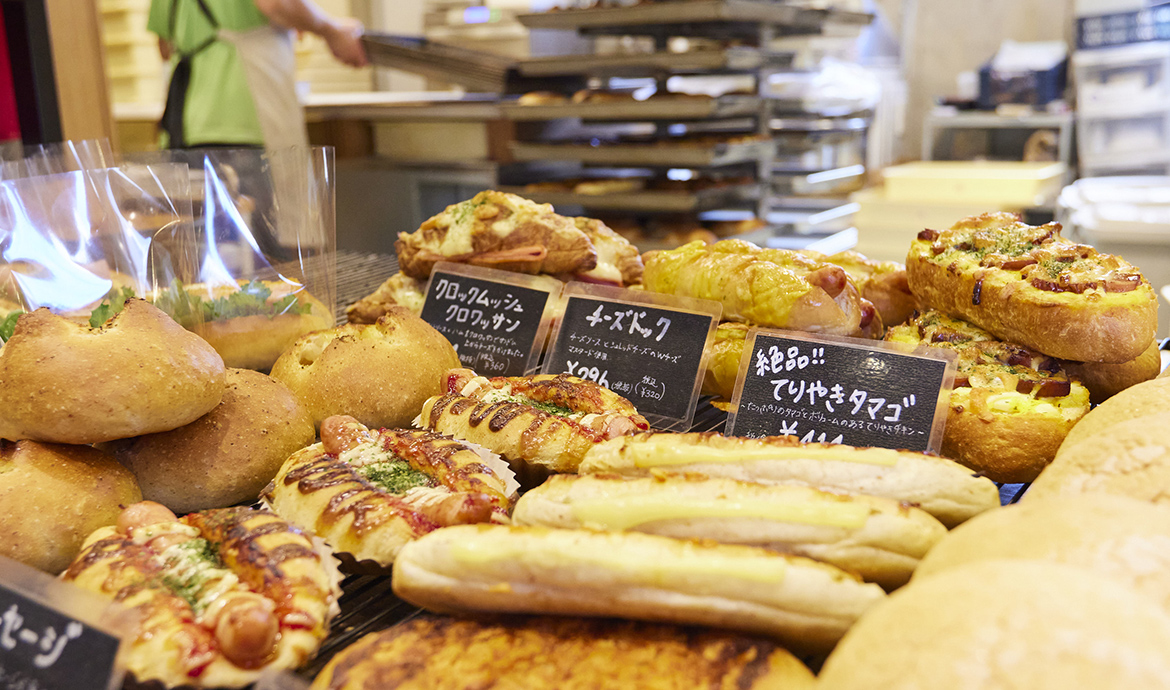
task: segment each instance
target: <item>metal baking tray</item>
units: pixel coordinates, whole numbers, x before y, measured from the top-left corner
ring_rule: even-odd
[[[511,153],[515,160],[525,162],[546,160],[573,161],[589,164],[622,166],[626,165],[646,167],[714,167],[756,161],[774,144],[768,141],[752,141],[740,143],[718,143],[700,146],[617,143],[594,146],[587,144],[560,144],[517,142],[511,143]]]
[[[371,63],[381,66],[390,67],[441,80],[456,83],[475,90],[501,92],[505,90],[509,71],[515,64],[513,60],[493,53],[468,49],[419,37],[404,36],[376,33],[367,33],[361,38]]]
[[[552,191],[529,191],[522,187],[499,187],[500,191],[510,192],[530,199],[539,203],[549,203],[555,207],[568,206],[578,206],[597,211],[621,211],[659,213],[674,213],[697,212],[721,207],[728,204],[753,200],[759,196],[760,189],[758,184],[744,184],[710,189],[693,192],[662,191],[648,190],[633,192],[594,195]]]
[[[505,118],[518,121],[536,121],[563,118],[580,118],[585,120],[629,121],[666,120],[675,121],[756,115],[760,113],[761,100],[755,95],[731,95],[715,98],[651,98],[640,101],[633,100],[576,104],[570,103],[543,105],[520,105],[514,102],[500,105]]]
[[[569,55],[524,59],[517,64],[520,75],[531,77],[578,75],[635,77],[655,73],[680,73],[720,71],[751,71],[765,68],[784,69],[792,64],[791,54],[773,53],[746,46],[709,50],[697,50],[681,53],[661,52],[637,54],[595,55]]]
[[[827,21],[854,24],[867,24],[871,18],[869,14],[825,9],[810,9],[768,0],[689,0],[685,1],[648,2],[630,7],[606,7],[559,10],[518,15],[518,20],[528,28],[538,29],[585,30],[596,33],[636,33],[639,27],[653,33],[661,32],[663,25],[671,25],[669,33],[677,31],[674,25],[713,23],[742,23],[769,24],[796,27],[818,28]]]

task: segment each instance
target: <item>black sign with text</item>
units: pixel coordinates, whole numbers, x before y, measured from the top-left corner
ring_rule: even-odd
[[[447,272],[435,269],[420,316],[452,343],[463,365],[485,376],[521,376],[536,365],[547,327],[543,321],[545,309],[550,297],[550,291],[516,284],[532,277],[494,271],[501,276],[499,280]],[[480,273],[486,273],[486,269],[476,269]]]
[[[693,416],[706,341],[719,313],[697,313],[637,302],[616,301],[574,295],[568,297],[565,312],[552,350],[547,356],[543,370],[547,373],[566,373],[597,382],[631,401],[643,416],[688,422]]]
[[[31,690],[92,690],[105,688],[109,685],[119,644],[119,638],[85,624],[0,585],[0,688],[17,688]]]
[[[792,338],[759,332],[751,345],[750,360],[742,363],[734,413],[727,424],[728,435],[754,438],[777,435],[793,435],[805,442],[828,442],[920,451],[937,450],[954,368],[945,355],[921,355],[904,353],[885,348],[875,342],[872,346],[841,343],[818,339]]]

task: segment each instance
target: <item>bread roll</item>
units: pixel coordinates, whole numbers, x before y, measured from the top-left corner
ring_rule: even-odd
[[[976,562],[1001,559],[1049,561],[1063,563],[1090,570],[1148,596],[1170,614],[1170,538],[1170,508],[1153,505],[1129,498],[1104,494],[1033,499],[982,514],[955,529],[930,551],[914,573],[914,581]]]
[[[290,454],[312,443],[315,436],[312,420],[294,395],[280,382],[259,372],[243,369],[227,369],[227,384],[222,401],[215,409],[192,423],[171,431],[112,442],[104,447],[135,473],[145,498],[158,502],[179,513],[223,507],[253,500],[278,471]]]
[[[730,438],[714,433],[646,433],[602,442],[588,452],[578,471],[582,474],[610,472],[642,477],[658,471],[691,472],[745,481],[773,484],[797,484],[830,491],[886,497],[919,506],[949,528],[1000,504],[998,489],[990,480],[973,476],[972,471],[953,461],[922,453],[818,443],[802,443],[792,437],[772,437],[761,439]]]
[[[1082,382],[1089,391],[1093,405],[1099,405],[1115,395],[1133,386],[1157,377],[1161,367],[1161,359],[1158,340],[1154,340],[1146,350],[1135,359],[1128,362],[1116,363],[1078,362],[1066,361],[1062,363],[1062,368],[1072,377]]]
[[[1039,476],[1025,496],[1025,500],[1050,496],[1095,493],[1119,494],[1154,503],[1170,504],[1170,421],[1170,411],[1164,411],[1117,423],[1078,443],[1061,449],[1056,458]]]
[[[912,583],[864,615],[828,658],[818,679],[818,690],[917,690],[953,688],[968,690],[1121,690],[1170,688],[1170,617],[1121,584],[1070,566],[1052,563],[996,561],[972,564]]]
[[[79,444],[88,444],[171,430],[194,421],[214,408],[223,396],[225,381],[224,361],[208,343],[144,300],[130,299],[122,311],[98,329],[73,323],[42,308],[20,317],[14,335],[0,351],[0,438]]]
[[[109,456],[91,448],[24,441],[0,442],[0,554],[53,574],[63,571],[79,550],[86,536],[97,528],[114,523],[122,508],[141,500],[141,494],[132,474]]]
[[[1170,411],[1170,379],[1159,378],[1135,385],[1115,395],[1089,412],[1068,433],[1058,452],[1057,457],[1069,449],[1118,423],[1155,413]]]
[[[436,612],[554,613],[707,625],[773,636],[794,651],[826,652],[862,613],[885,596],[883,591],[827,564],[756,548],[677,540],[648,534],[475,525],[451,527],[436,531],[404,546],[395,563],[392,588],[400,598]]]
[[[766,485],[691,474],[628,478],[613,474],[574,476],[556,476],[521,497],[513,513],[514,524],[571,529],[629,530],[678,538],[701,539],[727,544],[757,546],[813,558],[858,574],[864,579],[892,590],[908,581],[918,562],[946,533],[946,528],[925,511],[890,499],[867,496],[834,494],[800,486]]]
[[[383,686],[389,678],[399,690],[435,690],[477,683],[485,687],[537,690],[594,690],[598,688],[657,688],[661,690],[712,688],[807,690],[816,685],[813,675],[793,655],[769,641],[720,632],[621,621],[546,617],[505,617],[474,621],[424,615],[363,638],[334,657],[315,680],[311,690],[355,690]]]
[[[451,344],[430,325],[404,308],[393,307],[373,325],[348,324],[302,337],[276,361],[271,372],[272,377],[286,384],[301,401],[318,428],[325,418],[337,414],[350,415],[369,428],[396,428],[409,426],[429,397],[440,394],[441,376],[447,370],[461,365]]]

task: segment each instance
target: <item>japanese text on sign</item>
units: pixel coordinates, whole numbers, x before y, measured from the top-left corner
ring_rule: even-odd
[[[933,444],[934,421],[948,369],[947,360],[883,350],[879,345],[864,346],[776,336],[762,333],[756,336],[742,378],[738,404],[732,424],[734,434],[743,436],[792,435],[804,442],[826,442],[925,450]]]

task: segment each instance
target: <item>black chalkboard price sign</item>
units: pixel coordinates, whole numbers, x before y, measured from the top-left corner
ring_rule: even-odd
[[[0,557],[0,688],[38,690],[89,690],[120,687],[123,673],[114,666],[120,640],[118,636],[93,625],[106,604],[95,596],[9,559]]]
[[[689,427],[694,414],[705,366],[706,345],[717,325],[722,308],[718,303],[581,283],[570,283],[565,289],[565,311],[543,366],[544,373],[566,373],[597,382],[628,399],[656,428],[665,429]]]
[[[559,296],[563,283],[548,276],[532,276],[445,262],[436,264],[428,284],[421,317],[452,343],[463,365],[485,376],[517,376],[536,370],[551,319],[551,306]]]
[[[752,329],[748,334],[727,427],[728,435],[746,437],[793,435],[806,442],[826,442],[922,451],[939,450],[955,368],[953,353],[927,347],[910,352],[898,346],[882,342],[822,337],[801,333]]]

